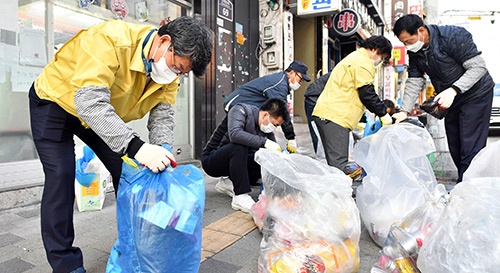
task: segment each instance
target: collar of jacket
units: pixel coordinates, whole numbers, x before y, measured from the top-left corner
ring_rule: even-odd
[[[288,94],[291,94],[291,87],[290,87],[288,74],[284,71],[282,72],[284,75],[284,79],[285,77],[288,89]]]
[[[147,59],[148,55],[149,57],[149,52],[151,48],[152,44],[157,33],[157,29],[151,29],[144,33],[144,34],[139,43],[133,56],[131,63],[130,69],[134,71],[141,72],[145,74],[146,74],[146,70],[142,59],[142,56],[143,52]],[[153,31],[152,35],[143,47],[144,42],[148,35],[151,31]]]

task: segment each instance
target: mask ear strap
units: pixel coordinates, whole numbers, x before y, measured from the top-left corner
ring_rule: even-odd
[[[157,51],[159,47],[158,45],[155,49],[154,54],[153,52],[153,57],[148,60],[150,61],[154,61],[154,56],[155,56]]]
[[[165,57],[167,50],[168,52],[168,46],[167,48],[164,52],[162,56],[163,57]]]
[[[162,53],[162,57],[166,57],[165,56],[168,50],[171,46],[171,41],[170,43],[167,47],[163,54]],[[160,37],[160,44],[163,43],[161,39],[161,37],[166,36],[170,37],[171,36],[167,34]],[[157,54],[156,53],[156,49],[154,53],[153,55]],[[157,48],[158,50],[158,47]]]

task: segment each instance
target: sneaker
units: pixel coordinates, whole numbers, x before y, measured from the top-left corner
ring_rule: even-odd
[[[69,273],[86,273],[86,271],[83,267],[79,267],[74,270]]]
[[[241,194],[239,195],[235,195],[232,200],[231,207],[235,210],[240,210],[247,213],[250,213],[252,205],[256,203],[255,202],[252,197],[248,194]]]
[[[364,170],[361,166],[354,162],[349,162],[344,168],[344,173],[350,177],[353,181],[354,182],[362,182],[362,181],[365,175],[366,177],[366,173]]]
[[[229,179],[222,177],[221,177],[219,182],[215,185],[215,190],[219,192],[227,195],[231,197],[235,196],[234,191],[234,187],[232,183]]]

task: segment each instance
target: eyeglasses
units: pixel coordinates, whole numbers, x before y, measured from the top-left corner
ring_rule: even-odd
[[[189,73],[190,72],[183,73],[175,64],[175,56],[174,49],[173,47],[171,48],[172,54],[172,66],[170,68],[174,73],[180,76],[188,77]]]
[[[301,84],[303,82],[303,78],[300,74],[296,72],[295,75],[298,76],[299,80],[299,84]]]

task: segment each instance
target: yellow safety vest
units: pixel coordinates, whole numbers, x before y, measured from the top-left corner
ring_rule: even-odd
[[[153,39],[157,32],[153,33],[143,48],[143,43],[152,27],[124,22],[120,20],[113,20],[93,26],[80,32],[66,43],[58,52],[53,59],[44,69],[35,82],[35,89],[40,98],[52,101],[56,103],[69,113],[78,117],[75,109],[74,98],[75,93],[79,88],[91,86],[106,86],[111,92],[110,102],[116,113],[126,122],[142,118],[155,106],[159,103],[165,103],[174,104],[179,84],[179,78],[167,85],[158,84],[151,80],[146,88],[146,72],[142,58],[142,51],[147,58]],[[84,121],[80,119],[83,125],[88,127]]]
[[[365,48],[360,48],[351,53],[335,66],[327,82],[323,91],[319,97],[312,115],[329,120],[343,127],[353,130],[358,123],[364,112],[365,107],[359,97],[358,88],[366,85],[373,84],[375,75],[375,70],[374,65]]]

